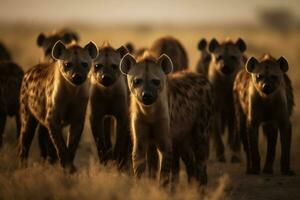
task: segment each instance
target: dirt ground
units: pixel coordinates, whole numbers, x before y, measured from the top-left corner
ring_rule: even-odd
[[[300,60],[300,30],[294,30],[284,34],[260,27],[229,27],[225,28],[205,27],[182,27],[178,28],[146,27],[131,27],[121,28],[109,27],[96,28],[84,26],[72,26],[73,30],[78,30],[81,37],[81,43],[84,44],[91,40],[100,45],[105,40],[109,41],[115,48],[129,41],[133,42],[137,48],[150,45],[156,38],[166,35],[172,35],[178,38],[187,49],[190,61],[190,67],[194,68],[199,55],[197,48],[197,43],[201,37],[223,39],[229,37],[236,39],[241,36],[248,44],[247,55],[259,56],[263,53],[270,53],[276,57],[285,56],[289,62],[290,66],[289,75],[293,83],[296,107],[292,118],[293,130],[291,165],[297,175],[290,177],[280,175],[280,144],[278,140],[276,159],[274,166],[274,175],[245,175],[245,161],[240,164],[222,163],[215,163],[213,151],[208,165],[209,182],[208,186],[199,190],[193,185],[187,185],[183,169],[181,173],[181,180],[175,194],[169,194],[158,188],[156,182],[145,179],[135,182],[132,176],[124,173],[117,173],[114,167],[102,168],[98,163],[95,147],[87,120],[82,140],[77,154],[75,163],[79,170],[75,175],[66,175],[62,173],[58,166],[54,167],[40,163],[36,137],[31,149],[29,167],[25,169],[18,169],[17,164],[15,130],[14,120],[9,119],[5,131],[4,148],[0,150],[0,199],[128,199],[248,199],[300,199],[300,150],[298,146],[300,142],[300,109],[297,105],[300,101],[300,70],[299,66]],[[0,40],[4,42],[12,52],[14,60],[26,70],[38,62],[41,52],[36,45],[36,37],[42,31],[51,31],[56,27],[44,26],[44,27],[17,25],[12,26],[0,25]],[[266,152],[266,140],[260,133],[260,150],[263,165]]]

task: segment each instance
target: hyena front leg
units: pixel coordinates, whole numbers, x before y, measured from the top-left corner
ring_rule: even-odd
[[[148,172],[149,178],[156,179],[159,167],[159,158],[156,145],[152,145],[154,144],[150,145],[149,146],[147,152],[147,160]]]
[[[146,166],[146,157],[147,149],[149,144],[148,137],[148,127],[140,121],[137,120],[132,122],[133,124],[132,132],[133,138],[133,142],[132,161],[134,174],[136,178],[140,178],[143,173],[145,172]]]
[[[248,122],[248,126],[247,131],[249,139],[249,144],[251,163],[251,167],[249,173],[252,174],[259,174],[260,172],[260,158],[258,144],[258,130],[259,124],[252,122]]]
[[[161,160],[160,179],[160,185],[164,187],[165,187],[169,184],[171,172],[172,160],[172,140],[171,136],[169,132],[169,128],[164,127],[160,127],[154,134],[157,134],[158,138],[158,150],[160,151],[161,155]]]
[[[105,131],[110,131],[106,129],[109,124],[107,124],[107,123],[111,121],[112,120],[109,120],[105,122],[104,119],[104,113],[101,112],[97,113],[92,110],[91,117],[90,115],[90,120],[92,132],[97,149],[99,159],[100,163],[106,165],[108,161],[112,159],[112,147],[109,134],[108,136]],[[107,125],[105,129],[104,127],[104,123]]]
[[[2,147],[3,143],[3,135],[5,127],[6,119],[6,114],[4,112],[0,112],[0,148]]]
[[[29,111],[30,110],[23,108],[25,109],[21,109],[21,130],[19,140],[19,156],[21,163],[19,164],[27,166],[26,165],[27,163],[26,162],[28,157],[29,151],[34,135],[37,124],[37,120],[34,117]]]
[[[263,173],[270,174],[274,173],[273,172],[273,165],[275,157],[276,146],[277,140],[278,131],[277,127],[271,124],[264,124],[263,127],[263,131],[266,137],[267,141],[267,152],[264,169],[263,168]]]
[[[117,123],[116,136],[116,141],[114,149],[114,157],[116,160],[118,164],[118,168],[121,169],[126,166],[127,163],[130,157],[130,150],[131,144],[130,139],[129,122],[128,118],[126,114],[128,112],[120,110],[119,114],[115,114],[116,119]]]
[[[216,150],[216,152],[217,160],[221,162],[225,162],[226,161],[225,156],[225,149],[224,144],[222,138],[222,126],[221,117],[220,113],[216,113],[213,120],[213,137],[214,147]]]
[[[292,129],[290,121],[288,120],[287,122],[280,124],[279,128],[280,132],[281,150],[282,148],[281,155],[281,173],[284,175],[293,175],[295,174],[293,170],[290,169],[290,155],[291,141],[291,137]]]

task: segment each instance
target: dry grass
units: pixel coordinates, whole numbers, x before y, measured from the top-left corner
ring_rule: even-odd
[[[58,166],[53,167],[40,162],[39,153],[35,140],[30,153],[29,167],[25,169],[18,169],[14,134],[15,130],[13,121],[9,119],[5,134],[5,146],[0,151],[0,199],[283,199],[300,199],[300,160],[297,156],[300,152],[297,146],[300,140],[299,114],[300,110],[296,105],[293,121],[292,165],[298,175],[294,177],[286,177],[279,175],[280,149],[278,145],[275,167],[275,174],[271,176],[249,176],[244,174],[244,164],[220,164],[210,160],[208,165],[209,183],[207,187],[203,188],[199,191],[195,185],[187,185],[183,171],[181,173],[181,180],[178,186],[176,194],[172,195],[157,187],[156,182],[145,179],[135,182],[131,175],[118,173],[114,167],[103,167],[99,166],[94,145],[88,123],[87,123],[75,162],[79,169],[78,173],[66,176]],[[297,106],[300,99],[300,69],[298,65],[300,61],[300,43],[299,36],[300,30],[296,30],[283,37],[283,36],[265,29],[257,28],[250,29],[235,27],[219,29],[213,28],[188,28],[184,30],[172,28],[166,29],[158,28],[154,29],[142,28],[103,28],[95,29],[87,27],[79,27],[78,30],[82,38],[82,44],[92,40],[99,44],[104,40],[110,41],[113,46],[117,47],[128,41],[132,41],[138,47],[147,46],[158,37],[168,34],[179,38],[187,49],[190,60],[190,66],[194,68],[198,55],[196,47],[198,40],[202,37],[212,38],[213,36],[221,39],[229,36],[233,38],[241,37],[247,41],[249,48],[248,54],[258,56],[264,52],[269,52],[276,56],[284,55],[289,60],[290,66],[289,74],[292,80],[295,91],[295,101]],[[41,51],[36,47],[35,42],[36,37],[40,31],[52,30],[48,28],[30,27],[0,26],[0,39],[7,44],[12,51],[15,59],[25,70],[38,62]],[[264,159],[266,142],[261,136],[261,154]]]

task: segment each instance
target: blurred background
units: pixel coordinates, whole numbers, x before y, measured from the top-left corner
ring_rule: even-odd
[[[0,0],[0,39],[12,53],[14,61],[20,64],[25,71],[39,62],[42,52],[36,45],[37,36],[42,32],[46,33],[66,27],[79,33],[81,45],[93,40],[99,45],[104,41],[109,41],[113,47],[118,47],[128,42],[132,42],[136,48],[149,46],[153,41],[162,36],[171,35],[179,39],[188,52],[190,68],[194,69],[200,54],[197,49],[198,41],[203,38],[223,40],[229,37],[235,40],[240,37],[246,41],[247,45],[246,55],[251,56],[260,56],[264,53],[269,53],[276,57],[283,56],[287,58],[290,66],[288,73],[293,83],[296,107],[292,118],[293,128],[292,154],[291,161],[293,167],[298,175],[292,178],[279,177],[280,161],[280,144],[278,140],[275,167],[275,174],[272,178],[264,176],[244,176],[244,164],[240,165],[209,163],[209,176],[212,183],[216,183],[217,178],[229,173],[230,185],[227,194],[238,199],[247,199],[256,195],[261,195],[262,199],[269,199],[274,197],[291,199],[288,195],[300,196],[300,160],[298,156],[300,152],[299,144],[300,140],[300,109],[298,105],[300,100],[300,0],[212,0],[208,1],[202,0],[77,0],[26,0],[22,1],[16,0]],[[78,166],[85,166],[92,159],[97,160],[95,146],[91,138],[88,119],[76,160]],[[15,140],[15,129],[13,121],[9,121],[5,134],[6,139]],[[2,173],[9,176],[15,171],[0,167],[0,183],[6,184],[7,179],[3,179]],[[261,133],[260,148],[263,164],[266,152],[266,141]],[[16,163],[15,155],[3,158],[3,151],[0,155],[0,161]],[[35,142],[31,159],[37,160],[39,156]],[[30,181],[25,187],[35,186],[35,181]],[[114,194],[115,185],[108,189]],[[85,179],[81,184],[92,184]],[[18,179],[10,185],[18,184]],[[40,185],[47,189],[48,185]]]

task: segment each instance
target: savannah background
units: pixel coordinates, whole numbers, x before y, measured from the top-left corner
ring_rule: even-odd
[[[300,37],[300,2],[296,0],[255,0],[251,1],[229,0],[225,1],[179,0],[154,0],[150,1],[140,0],[123,0],[119,1],[99,0],[82,1],[78,0],[53,1],[28,0],[24,1],[10,0],[0,0],[0,39],[11,51],[14,61],[20,64],[25,71],[39,62],[42,51],[36,47],[36,38],[40,32],[46,32],[65,27],[71,28],[79,33],[82,45],[93,39],[99,46],[105,40],[110,42],[112,46],[117,47],[129,41],[133,43],[136,48],[148,46],[160,36],[171,35],[179,39],[187,50],[190,62],[190,67],[194,69],[199,55],[197,44],[200,38],[210,39],[214,37],[220,40],[230,37],[235,40],[239,37],[243,38],[248,46],[247,55],[259,56],[267,51],[276,57],[285,56],[288,60],[290,65],[289,74],[293,84],[296,105],[292,119],[293,127],[293,133],[291,157],[291,165],[297,175],[290,177],[280,175],[280,144],[278,140],[274,175],[264,175],[256,176],[245,175],[245,164],[217,163],[212,151],[208,165],[209,184],[199,192],[195,186],[186,184],[184,171],[181,174],[182,178],[175,195],[170,195],[158,188],[156,182],[145,179],[135,182],[132,176],[117,172],[113,166],[105,167],[99,166],[96,151],[88,121],[78,150],[75,162],[79,170],[75,175],[66,175],[62,173],[58,166],[51,166],[41,163],[36,138],[30,151],[29,168],[18,170],[16,152],[15,125],[12,119],[8,120],[4,135],[4,147],[0,151],[0,199],[285,199],[300,199],[300,147],[300,110],[299,106],[300,98]],[[263,164],[266,151],[266,142],[261,133],[260,150]]]

